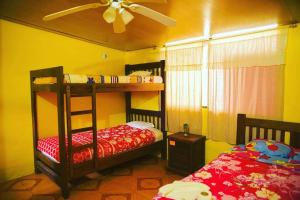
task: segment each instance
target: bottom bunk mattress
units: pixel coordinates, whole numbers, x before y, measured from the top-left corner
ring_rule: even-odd
[[[178,182],[174,182],[173,184],[167,185],[160,189],[160,193],[152,200],[157,200],[186,199],[187,194],[191,194],[192,189],[195,185],[202,188],[206,197],[192,198],[195,199],[206,199],[235,200],[251,200],[262,199],[277,200],[282,199],[293,200],[300,199],[300,173],[295,167],[287,167],[259,162],[253,158],[256,157],[248,152],[231,152],[233,153],[223,154],[199,170]],[[176,197],[171,198],[171,191]],[[185,183],[188,189],[184,190]],[[198,185],[193,183],[199,183]]]
[[[101,129],[97,131],[97,137],[98,157],[101,158],[107,157],[116,154],[128,151],[144,146],[151,144],[157,141],[162,140],[162,132],[157,129],[153,128],[141,129],[132,127],[128,125],[120,125],[115,127],[109,128]],[[60,162],[59,153],[59,139],[57,135],[53,137],[49,137],[38,140],[38,145],[37,149],[45,155],[56,162]],[[73,147],[77,147],[88,144],[92,143],[93,134],[92,131],[80,132],[82,133],[73,134],[72,141]],[[85,161],[91,160],[93,156],[93,148],[86,148],[73,154],[73,163],[76,164],[81,163]],[[66,146],[68,146],[67,139],[66,137]]]

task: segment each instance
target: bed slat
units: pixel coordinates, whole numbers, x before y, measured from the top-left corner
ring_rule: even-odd
[[[71,115],[79,115],[88,114],[92,114],[93,110],[84,110],[80,111],[75,111],[71,112]]]
[[[74,134],[87,131],[93,131],[93,127],[91,126],[92,127],[87,127],[76,129],[71,130],[71,133]]]
[[[251,126],[249,126],[249,140],[250,142],[253,138],[253,127]]]
[[[266,128],[264,128],[264,139],[268,139],[268,129]]]
[[[272,129],[272,140],[276,140],[276,129]]]
[[[283,130],[281,130],[280,139],[281,142],[284,142],[285,138],[285,131]]]
[[[260,138],[260,129],[261,129],[258,125],[256,128],[256,138]]]

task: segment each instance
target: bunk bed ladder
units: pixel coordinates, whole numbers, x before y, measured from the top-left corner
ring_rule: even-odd
[[[93,138],[92,143],[87,144],[76,147],[73,147],[72,145],[68,145],[67,150],[68,148],[68,154],[69,172],[69,174],[71,178],[74,174],[74,167],[73,154],[87,148],[93,148],[93,157],[92,159],[94,167],[96,168],[97,164],[97,130],[96,109],[96,93],[95,86],[96,85],[92,84],[91,89],[89,93],[81,94],[77,94],[72,92],[71,86],[69,85],[66,86],[66,110],[67,124],[67,128],[68,144],[72,143],[72,135],[82,132],[87,131],[92,131],[93,133]],[[74,97],[91,97],[91,110],[71,111],[71,98]],[[92,125],[91,127],[87,127],[76,129],[72,129],[72,116],[85,115],[87,114],[91,114],[92,116]]]

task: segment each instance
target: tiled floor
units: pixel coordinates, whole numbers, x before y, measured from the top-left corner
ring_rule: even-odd
[[[149,156],[144,158],[121,165],[121,166],[100,172],[97,177],[89,178],[85,177],[73,184],[69,200],[151,200],[153,196],[157,193],[159,187],[161,186],[182,178],[181,176],[171,173],[165,170],[165,162],[153,156]],[[8,182],[0,185],[0,200],[62,200],[59,187],[54,184],[49,178],[42,174],[37,175],[31,175],[14,180]]]

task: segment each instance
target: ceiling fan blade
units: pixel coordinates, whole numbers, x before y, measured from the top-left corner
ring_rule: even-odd
[[[110,6],[110,7],[107,8],[103,14],[103,16],[104,20],[108,23],[113,23],[115,21],[116,17],[116,12],[117,12],[116,8]]]
[[[120,11],[116,12],[116,18],[113,24],[113,28],[115,33],[122,33],[126,31],[125,23],[124,22],[120,13],[118,12]]]
[[[156,21],[167,26],[175,26],[176,24],[176,20],[171,18],[156,11],[141,5],[135,4],[130,4],[128,7],[130,10],[136,13],[143,15]]]
[[[51,20],[71,14],[82,11],[84,10],[97,8],[103,6],[107,6],[110,4],[108,3],[104,4],[98,3],[90,3],[92,4],[88,4],[80,6],[75,7],[65,10],[51,14],[44,17],[43,18],[44,21],[48,21]]]
[[[136,3],[167,3],[167,0],[128,0],[129,2]]]
[[[122,17],[123,21],[125,24],[126,25],[134,19],[134,16],[124,8],[121,8],[119,14],[120,12],[120,14]]]

